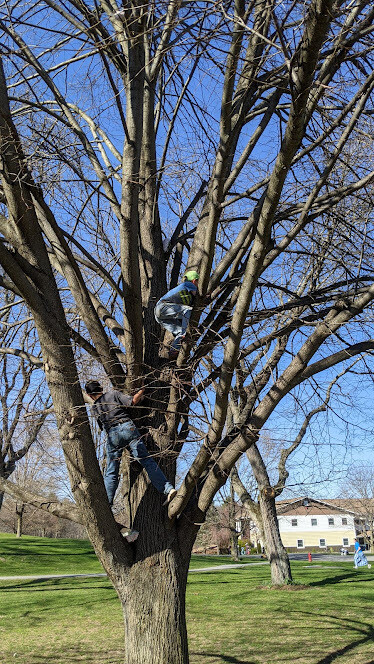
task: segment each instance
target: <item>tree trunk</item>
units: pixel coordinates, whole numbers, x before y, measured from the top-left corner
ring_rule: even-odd
[[[17,526],[16,533],[16,537],[19,538],[22,536],[23,524],[23,515],[25,506],[24,503],[16,503]]]
[[[230,542],[231,558],[236,561],[239,561],[238,550],[238,542],[239,534],[236,530],[236,518],[235,511],[236,513],[235,493],[232,476],[232,473],[230,473],[230,491],[229,514]]]
[[[373,534],[374,534],[372,529],[371,528],[368,532],[369,537],[370,553],[374,553],[374,547]],[[1,504],[0,502],[0,506],[1,508]]]
[[[180,554],[171,548],[166,548],[134,563],[126,577],[123,587],[117,589],[123,608],[125,631],[125,652],[124,663],[129,664],[185,664],[189,663],[185,611],[185,595],[188,564],[181,559]]]
[[[282,543],[280,535],[274,497],[265,495],[262,491],[260,497],[260,505],[264,534],[266,545],[266,552],[270,563],[272,584],[277,585],[283,585],[292,582],[292,577],[289,559],[288,555]]]
[[[293,582],[292,578],[290,564],[287,552],[283,546],[280,535],[275,502],[275,491],[271,485],[265,465],[256,445],[252,445],[247,452],[247,457],[250,462],[259,490],[259,514],[261,522],[260,527],[260,532],[263,531],[267,556],[269,560],[271,569],[271,580],[274,585],[281,585]],[[258,515],[258,509],[254,510]],[[253,502],[249,501],[250,506]]]
[[[239,534],[235,532],[235,533],[231,532],[230,536],[230,540],[231,558],[236,561],[240,560],[239,559],[238,552],[238,542]]]

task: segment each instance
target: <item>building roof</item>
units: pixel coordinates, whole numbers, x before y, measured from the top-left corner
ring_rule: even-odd
[[[359,510],[354,502],[355,501],[334,499],[330,500],[322,500],[305,496],[294,499],[276,501],[276,507],[278,515],[287,514],[299,515],[312,514],[324,514],[341,513],[350,514],[354,516],[363,516],[362,504]]]

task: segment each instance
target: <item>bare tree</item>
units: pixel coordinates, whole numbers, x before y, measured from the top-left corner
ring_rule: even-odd
[[[56,467],[59,461],[56,446],[56,442],[51,435],[42,442],[41,441],[29,448],[28,453],[20,460],[15,469],[12,480],[21,490],[31,491],[43,496],[45,500],[56,500],[56,492],[60,488],[60,484]],[[25,510],[27,503],[19,498],[14,504],[16,519],[16,534],[18,538],[22,536],[23,532],[23,519]]]
[[[13,293],[8,294],[5,290],[5,302],[1,308],[0,353],[0,370],[1,376],[0,399],[1,416],[0,443],[0,477],[6,480],[15,472],[18,464],[22,462],[33,444],[37,441],[48,414],[50,405],[50,394],[44,389],[44,381],[36,379],[34,370],[42,365],[42,359],[34,354],[35,339],[30,326],[30,317],[23,311],[23,316],[14,320],[11,314],[13,308],[19,305]],[[0,490],[0,510],[3,502],[4,493]],[[11,345],[20,341],[19,347]]]
[[[374,552],[374,541],[373,537],[374,521],[374,469],[373,464],[369,463],[362,464],[357,463],[351,467],[348,475],[347,480],[342,488],[342,495],[347,497],[344,502],[354,507],[355,511],[361,514],[366,523],[367,529],[367,540],[370,545],[371,552]]]
[[[334,386],[351,371],[358,362],[356,358],[331,380],[323,397],[318,393],[324,390],[316,390],[316,395],[320,403],[306,413],[298,432],[292,441],[288,445],[266,439],[262,441],[262,445],[254,444],[247,450],[246,455],[250,465],[254,482],[243,482],[235,466],[231,473],[233,488],[258,528],[270,563],[272,580],[273,584],[291,583],[293,579],[288,554],[282,543],[278,525],[276,499],[281,495],[285,488],[290,474],[288,467],[289,460],[299,450],[310,427],[314,418],[321,413],[325,413],[328,409]],[[332,472],[330,467],[325,473]]]
[[[27,8],[11,2],[3,5],[0,86],[0,142],[3,215],[0,219],[0,262],[4,271],[2,287],[24,299],[32,314],[75,501],[71,506],[49,502],[7,480],[0,480],[2,491],[83,523],[123,606],[125,621],[125,661],[130,664],[188,663],[184,597],[190,553],[197,533],[211,502],[239,458],[256,444],[259,434],[279,406],[293,399],[309,401],[315,375],[329,376],[334,366],[374,350],[370,314],[374,293],[373,273],[372,180],[373,3],[314,0],[308,4],[237,0],[220,2],[131,2],[67,0],[63,4],[45,0]],[[77,371],[83,354],[89,356],[93,370],[119,389],[135,390],[143,380],[149,386],[138,424],[149,434],[148,444],[171,480],[175,478],[177,459],[191,458],[177,495],[167,511],[142,474],[130,472],[129,515],[141,535],[134,547],[122,542],[106,497]],[[200,271],[199,293],[185,341],[175,365],[168,365],[153,311],[156,301],[187,267]],[[231,425],[226,422],[230,397],[236,409]]]

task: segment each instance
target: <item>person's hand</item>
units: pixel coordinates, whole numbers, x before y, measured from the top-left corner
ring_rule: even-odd
[[[143,387],[133,396],[132,403],[134,406],[141,402],[144,397],[145,388]]]

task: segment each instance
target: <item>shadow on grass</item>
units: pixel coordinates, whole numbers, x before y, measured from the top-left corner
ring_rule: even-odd
[[[80,577],[74,577],[72,574],[72,577],[57,579],[40,577],[40,578],[27,581],[20,580],[12,585],[0,584],[1,593],[18,592],[22,591],[33,592],[42,592],[46,591],[50,592],[57,591],[81,591],[85,589],[94,590],[105,590],[112,589],[112,586],[106,577],[102,577],[102,583],[98,582],[96,579]],[[74,583],[75,580],[79,583]]]
[[[106,579],[103,579],[104,583],[93,583],[77,584],[65,582],[64,584],[59,583],[59,579],[55,584],[50,579],[36,583],[31,581],[26,584],[2,587],[1,590],[4,600],[7,593],[10,598],[9,602],[17,601],[17,596],[20,592],[27,593],[28,599],[21,615],[22,618],[28,618],[31,622],[34,618],[36,610],[37,615],[45,621],[48,619],[48,614],[66,610],[69,606],[73,604],[75,609],[85,607],[89,608],[107,605],[112,605],[115,594],[112,587]],[[21,610],[19,604],[15,604],[15,613]],[[0,664],[4,664],[3,663],[0,656]]]
[[[69,648],[65,649],[61,652],[55,651],[45,655],[28,653],[27,658],[27,664],[65,664],[69,661],[69,664],[81,663],[90,664],[108,664],[108,662],[122,664],[123,660],[123,652],[116,650],[111,650],[99,652],[92,650],[86,648],[82,649],[77,646],[74,648]],[[12,653],[7,660],[0,659],[2,664],[9,664],[15,656],[17,662],[17,653]],[[0,651],[0,656],[5,656]]]
[[[333,576],[317,581],[309,581],[308,584],[309,587],[319,587],[331,585],[335,585],[341,582],[347,582],[349,583],[354,581],[355,583],[372,582],[373,578],[368,575],[364,577],[358,578],[357,570],[347,571],[348,572]]]
[[[342,619],[333,615],[323,614],[319,616],[322,621],[330,622],[341,627],[342,630],[352,631],[357,634],[357,638],[348,643],[344,646],[325,655],[322,659],[319,659],[312,664],[332,664],[338,660],[343,656],[352,653],[358,647],[374,642],[374,628],[372,624],[352,619]],[[193,652],[192,655],[202,657],[211,657],[225,664],[259,664],[251,660],[243,660],[229,655],[206,652]],[[365,661],[360,657],[362,664],[374,664],[374,660]],[[304,613],[305,616],[313,614]]]
[[[334,615],[320,614],[320,622],[325,621],[330,622],[336,626],[340,626],[342,630],[354,632],[357,634],[357,638],[346,645],[325,655],[323,658],[315,662],[315,664],[331,664],[344,655],[353,651],[358,647],[368,643],[374,643],[374,628],[372,624],[352,619],[342,619]],[[373,660],[369,662],[362,662],[362,664],[374,664]]]
[[[192,652],[191,655],[198,656],[206,657],[210,657],[220,659],[223,664],[258,664],[252,660],[251,661],[247,660],[238,659],[234,657],[222,654],[218,655],[217,653],[197,652]]]

